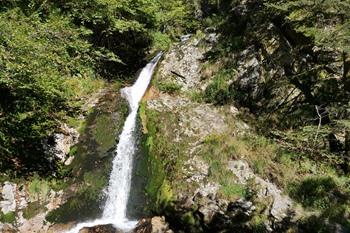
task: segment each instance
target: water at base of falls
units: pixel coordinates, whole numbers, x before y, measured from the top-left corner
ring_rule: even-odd
[[[107,200],[104,207],[103,213],[101,218],[90,222],[86,222],[78,224],[66,233],[78,233],[81,228],[88,227],[92,227],[98,225],[112,224],[117,228],[125,231],[129,231],[134,228],[137,222],[129,220],[126,216],[128,199],[130,191],[133,159],[136,149],[136,133],[135,135],[137,112],[139,107],[139,103],[147,89],[156,66],[162,54],[160,52],[141,72],[133,86],[124,88],[121,91],[122,96],[127,99],[130,107],[130,112],[124,124],[123,130],[119,138],[120,138],[119,142],[117,146],[116,153],[113,163],[112,171],[110,175],[109,183],[107,191]]]

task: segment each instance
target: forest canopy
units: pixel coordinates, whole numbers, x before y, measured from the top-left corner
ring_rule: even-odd
[[[68,0],[55,1],[51,0],[3,0],[0,5],[0,171],[5,172],[14,172],[25,173],[36,171],[43,173],[55,170],[57,164],[54,158],[44,151],[43,143],[68,116],[74,117],[79,108],[80,100],[85,98],[99,87],[101,79],[109,80],[124,79],[128,80],[144,64],[150,50],[166,49],[170,42],[180,34],[191,29],[188,22],[190,14],[190,6],[181,0],[162,1],[156,0],[80,0],[76,1]]]

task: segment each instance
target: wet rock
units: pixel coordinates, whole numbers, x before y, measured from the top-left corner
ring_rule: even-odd
[[[80,230],[79,233],[125,233],[121,230],[117,229],[112,225],[111,224],[107,225],[100,225],[92,227],[86,227]]]
[[[220,207],[219,204],[216,199],[216,195],[219,188],[219,185],[214,183],[210,183],[208,184],[203,186],[196,190],[196,194],[195,194],[193,199],[198,206],[198,211],[201,215],[201,217],[204,222],[204,223],[209,224],[212,220],[216,213],[220,211]]]
[[[169,228],[169,224],[166,222],[164,217],[161,217],[157,216],[150,219],[141,219],[138,223],[136,227],[133,232],[134,233],[173,233],[173,231]]]
[[[205,42],[211,43],[212,43],[212,44],[217,42],[218,38],[218,35],[215,33],[211,33],[207,35],[205,39],[207,41]]]
[[[216,202],[211,201],[207,201],[209,202],[204,203],[199,207],[198,212],[201,213],[203,222],[206,224],[209,224],[212,220],[216,213],[219,212],[219,208]]]
[[[16,189],[17,185],[15,183],[5,182],[3,186],[1,191],[2,199],[0,202],[1,211],[5,214],[9,213],[10,212],[14,212],[16,209]]]

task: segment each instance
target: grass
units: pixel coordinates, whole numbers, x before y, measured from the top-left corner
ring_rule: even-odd
[[[34,176],[33,178],[28,185],[28,189],[30,198],[30,200],[35,201],[33,200],[38,200],[42,203],[44,203],[47,199],[50,189],[49,183],[47,180],[39,178],[38,176]]]
[[[229,71],[222,71],[222,72],[215,75],[213,79],[209,84],[205,90],[204,94],[204,98],[206,102],[213,103],[217,105],[222,105],[227,103],[234,98],[233,97],[231,90],[230,92],[230,86],[228,80],[229,82],[230,76]]]
[[[0,211],[0,222],[3,223],[8,223],[12,224],[15,223],[16,219],[16,217],[15,212],[9,212],[5,214]]]
[[[181,91],[182,85],[179,84],[175,82],[161,82],[156,84],[157,88],[161,91],[170,94],[177,94]]]
[[[43,205],[39,204],[41,203],[37,201],[35,202],[30,202],[27,207],[28,208],[24,209],[23,213],[23,217],[26,219],[30,219],[34,217],[35,216],[40,213],[41,210],[43,210]]]

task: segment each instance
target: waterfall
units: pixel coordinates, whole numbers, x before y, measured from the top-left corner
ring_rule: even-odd
[[[66,233],[78,233],[81,228],[99,225],[112,224],[120,229],[129,230],[135,226],[137,222],[128,220],[126,214],[127,210],[127,206],[131,185],[133,157],[136,150],[136,121],[139,103],[147,89],[156,66],[163,53],[159,53],[141,72],[133,86],[124,88],[121,91],[122,96],[127,99],[130,108],[130,112],[125,122],[116,151],[111,174],[110,173],[109,184],[107,190],[107,200],[104,207],[102,218],[90,222],[80,223]]]

